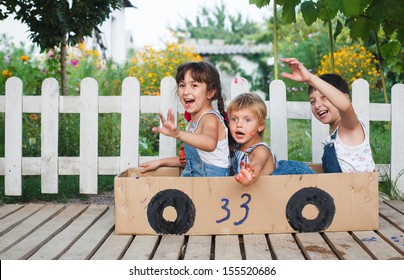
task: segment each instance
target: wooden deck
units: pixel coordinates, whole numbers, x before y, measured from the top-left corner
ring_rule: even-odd
[[[379,259],[383,260],[404,259],[404,201],[380,201],[380,230],[369,231],[281,234],[202,236],[170,235],[166,236],[116,235],[114,231],[114,207],[99,205],[66,205],[54,204],[44,205],[34,204],[22,205],[10,204],[0,206],[0,260],[39,259],[45,260],[58,259],[72,259],[77,260],[94,259],[113,260],[117,259],[138,260],[174,260],[178,259],[191,260],[199,259],[208,260],[268,260],[272,259],[289,260],[354,260]]]

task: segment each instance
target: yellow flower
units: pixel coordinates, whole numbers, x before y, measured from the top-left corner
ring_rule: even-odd
[[[2,76],[7,79],[8,78],[12,76],[13,76],[12,72],[10,72],[10,71],[6,69],[2,71]]]

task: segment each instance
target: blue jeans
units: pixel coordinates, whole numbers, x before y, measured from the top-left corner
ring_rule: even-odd
[[[200,157],[198,153],[196,148],[191,146],[184,143],[184,149],[186,156],[186,165],[181,175],[183,177],[211,177],[228,176],[230,171],[229,167],[225,168],[216,166],[203,162]]]
[[[269,175],[281,175],[302,174],[315,174],[315,172],[306,164],[302,162],[293,160],[279,160],[279,166]]]

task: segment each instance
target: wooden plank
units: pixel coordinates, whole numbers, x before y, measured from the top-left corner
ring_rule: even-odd
[[[270,139],[271,147],[277,154],[278,158],[283,159],[288,159],[288,144],[287,114],[287,110],[286,87],[283,81],[275,80],[270,83],[270,99],[271,101],[269,105],[270,106],[269,110],[271,123],[271,132],[276,131],[276,133],[270,133]]]
[[[15,260],[20,259],[26,259],[36,252],[39,248],[45,244],[69,224],[84,210],[86,206],[82,205],[71,205],[66,207],[62,212],[40,227],[35,233],[30,235],[6,251],[0,254],[0,259],[4,260],[7,259]]]
[[[404,168],[404,140],[403,142],[404,134],[404,113],[403,109],[404,105],[404,84],[395,84],[391,90],[391,171],[391,178],[395,181],[400,192],[404,194],[404,176],[403,172]]]
[[[4,234],[6,232],[10,230],[15,226],[22,222],[23,221],[28,217],[32,215],[42,207],[44,206],[40,204],[29,204],[31,205],[26,205],[26,206],[10,215],[9,215],[3,219],[2,220],[0,224],[0,236]]]
[[[140,85],[138,80],[133,77],[126,77],[122,84],[121,123],[121,134],[120,157],[120,172],[129,168],[130,167],[138,166],[139,154],[139,139],[138,135],[139,131],[140,97]]]
[[[160,109],[160,113],[161,111],[166,118],[168,109],[171,108],[176,119],[175,122],[177,122],[177,97],[176,99],[177,93],[177,85],[175,79],[172,77],[165,77],[161,80]],[[164,158],[165,157],[176,157],[176,148],[177,142],[175,138],[167,136],[160,132],[159,137],[159,156]],[[161,127],[161,120],[160,125]]]
[[[283,260],[303,260],[305,259],[298,245],[292,235],[293,234],[270,234],[269,237],[276,259]]]
[[[0,249],[0,253],[4,252],[9,248],[25,238],[31,234],[35,234],[35,230],[59,213],[64,207],[64,205],[58,204],[48,205],[44,206],[11,230],[4,234],[1,238]]]
[[[5,204],[0,207],[0,219],[2,219],[11,214],[17,211],[23,207],[24,207],[23,205],[13,204]]]
[[[403,256],[389,244],[379,236],[376,232],[372,231],[356,231],[352,233],[363,245],[370,253],[375,259],[382,260],[403,259]]]
[[[348,232],[326,232],[325,236],[331,243],[335,247],[337,255],[340,259],[351,260],[371,260],[372,258],[354,239]]]
[[[319,233],[297,233],[296,235],[308,257],[313,260],[338,260],[337,256],[334,253]]]
[[[242,260],[242,259],[239,242],[238,235],[217,235],[215,239],[215,260]]]
[[[84,234],[80,238],[77,242],[72,245],[59,259],[66,260],[88,260],[102,244],[108,236],[112,233],[114,226],[114,208],[112,207],[99,218]]]
[[[85,231],[104,213],[108,206],[102,205],[91,205],[78,217],[67,227],[39,249],[36,253],[32,255],[29,259],[42,260],[47,260],[56,259],[60,257],[70,246],[82,236]]]
[[[210,259],[211,249],[211,243],[212,237],[210,236],[189,236],[185,253],[184,259],[187,260],[208,260]]]
[[[5,195],[14,196],[21,196],[22,192],[22,122],[23,94],[22,87],[23,89],[22,81],[16,77],[10,77],[6,82],[6,89],[5,125],[4,144],[5,174],[4,179]]]
[[[268,244],[265,235],[259,234],[261,235],[250,234],[252,235],[243,235],[244,245],[246,257],[247,260],[268,260],[272,259]]]
[[[387,200],[389,201],[384,201],[385,204],[387,204],[396,209],[402,213],[403,216],[404,214],[404,201],[402,200]]]
[[[100,96],[98,97],[99,103],[99,113],[120,113],[121,111],[121,96]],[[124,87],[125,81],[128,78],[125,78],[123,82],[122,87]],[[131,78],[135,78],[133,77],[128,77]]]
[[[58,149],[59,117],[59,88],[57,80],[54,78],[46,78],[42,85],[42,91],[41,106],[42,110],[41,117],[41,189],[41,193],[58,193]]]
[[[388,205],[384,203],[380,203],[379,207],[379,211],[380,215],[384,217],[393,224],[401,229],[401,231],[404,231],[404,215]]]
[[[352,84],[352,103],[356,113],[358,117],[364,124],[366,129],[366,133],[369,135],[370,128],[369,121],[370,110],[369,101],[369,84],[366,80],[362,79],[356,79]]]
[[[116,235],[113,231],[101,246],[90,259],[95,260],[116,260],[121,259],[133,239],[133,235]]]
[[[377,232],[385,238],[389,242],[404,256],[404,251],[403,253],[404,247],[404,236],[403,232],[398,229],[383,218],[380,218],[379,223],[380,221],[380,227],[378,231]]]
[[[153,260],[175,260],[179,259],[180,256],[183,248],[184,240],[184,236],[180,235],[163,235],[161,239],[160,243],[154,255]]]
[[[92,78],[84,78],[81,83],[80,108],[80,179],[79,183],[80,187],[80,193],[91,194],[97,194],[98,184],[98,84],[96,80]]]
[[[137,235],[132,242],[122,258],[124,260],[149,260],[151,257],[157,242],[159,238],[158,236],[144,235]]]

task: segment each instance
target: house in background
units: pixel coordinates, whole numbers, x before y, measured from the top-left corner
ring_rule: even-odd
[[[127,58],[129,50],[133,48],[133,41],[132,32],[125,29],[125,10],[129,8],[136,8],[128,0],[124,0],[124,9],[113,11],[108,19],[100,26],[93,31],[93,36],[90,38],[86,38],[86,43],[89,48],[94,49],[98,49],[100,53],[106,58],[110,58],[119,63],[124,62]],[[0,21],[0,35],[5,33],[8,39],[18,46],[22,42],[27,46],[31,44],[29,36],[28,26],[15,19],[12,14],[4,20]]]

